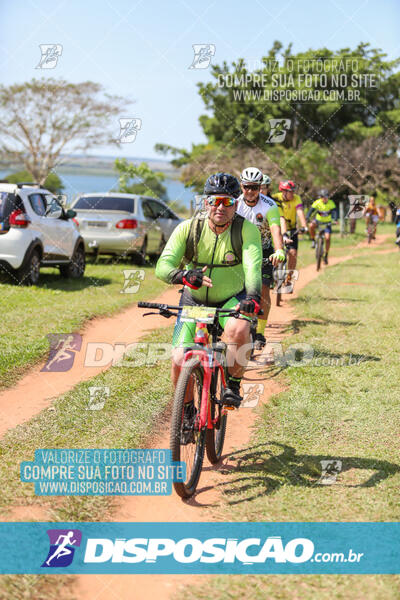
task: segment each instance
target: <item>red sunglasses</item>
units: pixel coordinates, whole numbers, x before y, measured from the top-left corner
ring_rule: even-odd
[[[210,206],[214,206],[217,207],[222,203],[224,207],[229,207],[233,206],[236,202],[236,199],[231,197],[223,196],[209,196],[208,198],[207,196],[207,201]]]

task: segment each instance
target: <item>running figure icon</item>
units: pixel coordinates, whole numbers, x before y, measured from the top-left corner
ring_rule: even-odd
[[[60,535],[56,542],[57,548],[50,558],[46,562],[47,565],[50,566],[50,562],[57,557],[61,558],[63,556],[67,555],[72,554],[72,550],[66,546],[69,544],[73,545],[78,541],[73,539],[74,533],[71,529],[66,535]],[[60,543],[61,538],[63,541]]]
[[[82,531],[75,529],[53,529],[47,531],[50,543],[50,547],[45,562],[40,566],[45,567],[56,568],[69,566],[73,560],[76,547],[80,546],[82,538]]]

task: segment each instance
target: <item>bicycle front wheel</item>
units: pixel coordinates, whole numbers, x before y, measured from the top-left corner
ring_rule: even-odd
[[[198,359],[194,358],[183,365],[175,391],[171,424],[170,445],[173,461],[182,461],[186,463],[186,482],[174,482],[174,489],[181,498],[189,498],[194,494],[200,477],[203,461],[205,448],[206,428],[200,431],[197,427],[197,422],[200,411],[203,382],[203,369]],[[190,416],[185,415],[185,400],[193,402]]]
[[[281,289],[284,284],[285,276],[285,264],[287,263],[280,263],[276,268],[276,306],[280,307],[281,301]]]
[[[320,235],[318,238],[316,250],[316,255],[317,271],[319,271],[320,270],[321,262],[323,254],[324,242],[323,238]]]
[[[206,444],[207,457],[212,464],[218,463],[221,458],[225,438],[227,422],[227,410],[217,401],[221,401],[224,389],[220,370],[218,369],[213,376],[211,391],[211,408],[210,406],[212,420],[216,419],[216,421],[213,429],[207,429]]]

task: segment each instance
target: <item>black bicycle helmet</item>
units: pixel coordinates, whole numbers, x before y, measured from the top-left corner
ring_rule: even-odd
[[[208,178],[205,184],[204,189],[204,194],[207,195],[226,194],[234,198],[238,198],[241,194],[241,190],[239,182],[237,178],[230,174],[221,172],[212,175]]]

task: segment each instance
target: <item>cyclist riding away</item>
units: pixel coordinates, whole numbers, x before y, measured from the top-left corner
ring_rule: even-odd
[[[289,284],[292,278],[292,273],[296,266],[297,262],[298,240],[298,235],[296,232],[296,220],[298,219],[301,226],[300,231],[304,233],[308,230],[302,202],[300,196],[294,193],[296,186],[294,182],[289,180],[279,182],[279,193],[272,196],[278,206],[280,214],[280,222],[283,239],[283,241],[288,248],[288,266],[287,264],[288,273],[286,278],[285,285]]]
[[[400,248],[400,206],[396,211],[395,221],[396,227],[396,243]]]
[[[271,179],[268,175],[264,174],[263,173],[263,178],[262,183],[260,189],[260,191],[262,195],[271,197],[271,183],[272,183]]]
[[[320,196],[311,206],[307,214],[307,221],[315,212],[315,217],[309,225],[309,230],[313,248],[315,248],[315,234],[317,225],[324,228],[325,238],[325,254],[323,258],[325,264],[328,264],[328,254],[330,247],[330,241],[332,229],[331,230],[332,219],[336,220],[336,204],[328,197],[329,195],[327,190],[324,189],[319,192]]]
[[[207,179],[204,190],[207,214],[187,220],[177,226],[168,241],[156,266],[156,276],[166,282],[185,286],[180,301],[180,305],[203,305],[238,310],[247,318],[237,319],[230,317],[220,318],[220,324],[224,331],[228,347],[227,358],[229,376],[223,399],[225,405],[239,407],[241,402],[240,385],[246,365],[242,357],[239,364],[238,356],[241,346],[250,342],[250,319],[258,312],[261,292],[261,275],[262,253],[260,232],[256,226],[236,214],[237,200],[240,195],[240,184],[234,176],[226,173],[216,173]],[[172,381],[176,385],[185,348],[194,345],[195,323],[184,322],[178,317],[173,334]],[[189,414],[193,403],[188,401],[187,409]],[[182,261],[187,265],[182,269]]]
[[[376,232],[377,224],[379,220],[379,216],[377,208],[375,201],[375,197],[373,194],[369,199],[369,203],[365,209],[364,213],[366,226],[366,233],[368,233],[368,229],[370,218],[372,221],[373,229],[373,233],[372,238],[376,240]]]
[[[271,305],[270,290],[273,286],[273,268],[279,261],[283,262],[285,258],[280,228],[280,222],[279,211],[275,203],[271,198],[260,193],[260,187],[263,181],[263,175],[257,167],[247,167],[241,174],[242,193],[238,200],[237,213],[252,222],[260,229],[261,235],[263,254],[262,279],[261,308],[264,314],[258,321],[256,335],[256,349],[262,349],[266,343],[264,333]]]

